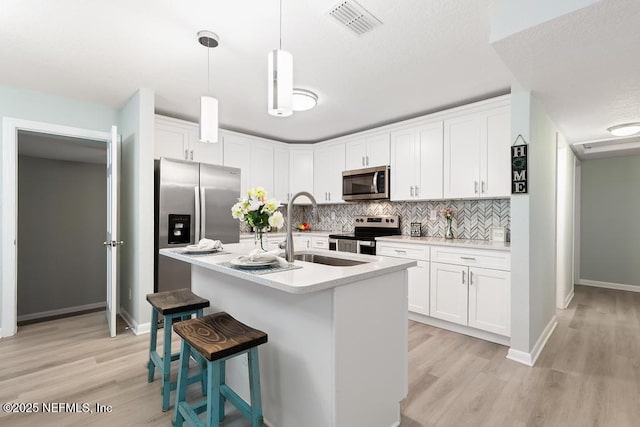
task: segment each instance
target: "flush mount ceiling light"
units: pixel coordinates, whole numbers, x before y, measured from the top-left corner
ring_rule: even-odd
[[[282,0],[280,0],[280,36],[279,49],[269,52],[268,57],[268,114],[278,117],[286,117],[292,115],[293,111],[293,63],[292,56],[289,52],[282,50]]]
[[[634,135],[640,132],[640,122],[636,123],[632,123],[622,124],[614,126],[607,128],[608,131],[615,136],[629,136]]]
[[[297,88],[293,88],[293,94],[292,107],[293,111],[305,111],[314,108],[317,104],[318,96],[313,92],[308,90]]]
[[[210,31],[200,31],[197,35],[200,44],[208,48],[207,51],[207,95],[201,96],[200,105],[200,110],[199,137],[200,141],[210,143],[218,143],[218,100],[211,96],[210,85],[210,51],[219,45],[219,37],[214,33]]]

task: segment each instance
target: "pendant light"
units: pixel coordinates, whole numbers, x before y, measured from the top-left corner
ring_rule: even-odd
[[[207,95],[201,96],[200,103],[200,112],[199,135],[200,141],[210,143],[218,143],[218,100],[211,95],[210,84],[210,54],[211,49],[217,47],[219,43],[218,35],[210,31],[201,31],[197,33],[199,43],[207,48],[207,75],[208,84],[207,89]]]
[[[279,117],[286,117],[293,114],[293,61],[292,56],[289,52],[282,50],[282,0],[280,0],[280,38],[279,49],[269,52],[268,57],[268,114]]]

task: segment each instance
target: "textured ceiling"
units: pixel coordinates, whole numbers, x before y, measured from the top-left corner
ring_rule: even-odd
[[[285,141],[313,142],[508,92],[514,76],[522,86],[533,91],[570,143],[610,138],[605,128],[623,122],[640,120],[640,0],[600,0],[592,5],[535,26],[490,44],[490,0],[358,0],[384,24],[364,36],[355,36],[326,15],[333,0],[283,0],[283,47],[294,55],[294,86],[316,91],[320,97],[318,108],[282,119],[267,115],[266,54],[278,45],[278,0],[184,0],[91,1],[71,0],[2,0],[0,7],[0,84],[42,91],[119,108],[141,86],[155,91],[157,112],[197,121],[199,96],[207,91],[207,50],[196,42],[196,33],[204,28],[219,33],[221,45],[211,51],[212,92],[220,101],[220,126]]]

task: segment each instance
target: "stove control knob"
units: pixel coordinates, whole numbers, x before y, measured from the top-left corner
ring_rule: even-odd
[[[394,221],[394,219],[389,220],[391,221],[392,224]]]
[[[390,220],[388,219],[386,219],[386,221],[388,224]]]

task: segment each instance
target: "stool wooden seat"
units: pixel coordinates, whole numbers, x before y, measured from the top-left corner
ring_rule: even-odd
[[[148,382],[154,382],[155,369],[158,368],[162,379],[162,410],[167,411],[170,406],[170,392],[176,389],[177,382],[170,382],[171,362],[179,359],[179,353],[171,354],[171,334],[173,322],[190,319],[194,315],[202,317],[204,308],[209,307],[210,302],[198,296],[185,287],[184,289],[174,290],[149,294],[145,297],[152,307],[151,329],[148,368]],[[164,339],[162,356],[156,351],[157,343],[158,315],[163,316],[164,326]],[[201,381],[203,392],[206,391],[205,380],[205,373],[206,365],[202,359],[201,364],[201,373],[188,379],[189,383]]]
[[[180,427],[186,419],[190,425],[203,425],[197,415],[206,411],[207,415],[204,425],[218,427],[225,415],[224,406],[226,400],[233,404],[243,415],[251,421],[253,427],[263,426],[257,346],[268,342],[268,337],[266,333],[250,327],[234,318],[225,311],[198,318],[179,322],[173,326],[175,332],[183,339],[181,349],[176,401],[174,419],[174,426]],[[190,405],[185,401],[189,365],[188,361],[194,350],[207,360],[207,398],[198,404]],[[225,383],[225,362],[229,359],[246,353],[248,357],[249,380],[251,405],[247,403]]]

